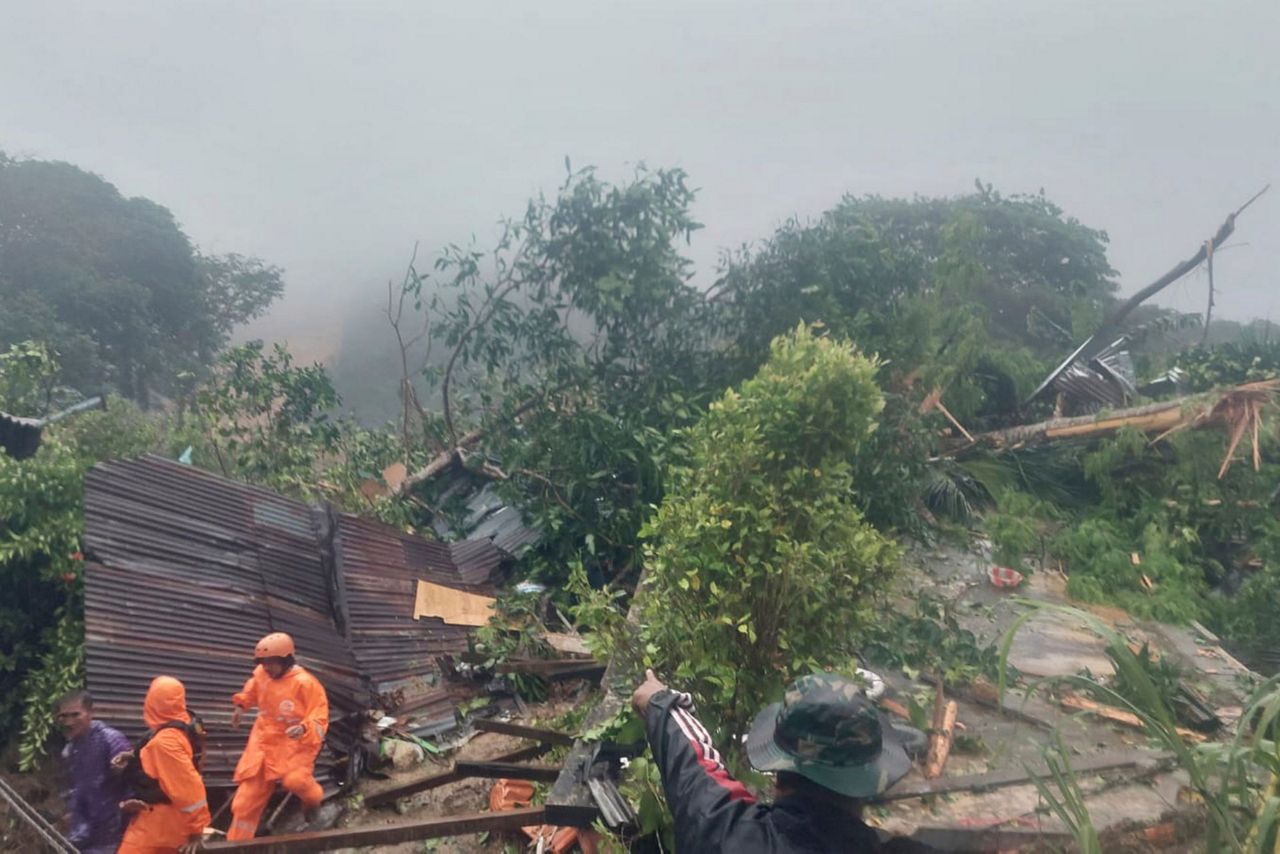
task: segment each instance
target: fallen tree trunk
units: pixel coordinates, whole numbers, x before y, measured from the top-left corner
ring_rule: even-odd
[[[1037,443],[1061,440],[1102,438],[1127,427],[1159,438],[1181,429],[1222,423],[1232,425],[1233,432],[1240,432],[1241,423],[1251,425],[1258,419],[1261,403],[1271,400],[1280,386],[1280,380],[1266,380],[1242,384],[1234,387],[1142,406],[1084,416],[1051,419],[1046,421],[978,434],[972,443],[955,448],[948,454],[954,456],[977,447],[1016,448]],[[1228,460],[1235,447],[1234,443],[1228,453]]]
[[[973,444],[962,447],[960,451],[977,446],[989,446],[999,448],[1012,448],[1040,442],[1068,438],[1093,438],[1109,435],[1124,427],[1130,427],[1146,433],[1159,433],[1175,428],[1186,420],[1188,407],[1199,413],[1205,405],[1202,397],[1185,397],[1169,401],[1105,413],[1082,416],[1057,418],[976,435]]]

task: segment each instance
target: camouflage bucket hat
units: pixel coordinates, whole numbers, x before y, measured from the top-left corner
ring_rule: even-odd
[[[787,689],[783,701],[766,707],[756,717],[746,743],[747,755],[753,767],[764,772],[791,771],[844,796],[868,799],[883,792],[910,770],[912,764],[902,744],[903,735],[886,722],[858,683],[832,674],[819,673],[800,678]]]

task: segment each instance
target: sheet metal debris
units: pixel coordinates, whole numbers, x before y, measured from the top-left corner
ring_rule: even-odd
[[[142,733],[141,704],[151,677],[165,672],[185,682],[190,706],[206,720],[210,739],[204,776],[210,786],[227,786],[248,730],[230,727],[230,698],[250,672],[249,652],[258,638],[270,631],[288,631],[297,641],[300,662],[320,678],[328,692],[333,720],[376,706],[413,719],[415,733],[453,725],[453,707],[440,679],[439,656],[464,650],[469,629],[432,618],[413,620],[414,590],[419,579],[480,593],[485,588],[462,582],[453,546],[411,536],[388,526],[303,503],[157,457],[99,464],[86,477],[86,671],[101,715],[135,739]],[[318,774],[335,764],[336,754],[326,749],[318,763]],[[353,732],[356,728],[334,726],[335,732]]]

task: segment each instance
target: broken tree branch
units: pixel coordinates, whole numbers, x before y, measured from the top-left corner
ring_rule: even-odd
[[[447,363],[441,385],[442,409],[447,431],[452,442],[458,444],[452,413],[450,395],[453,372],[457,361],[465,350],[472,335],[485,326],[492,318],[502,301],[525,281],[517,273],[526,250],[527,243],[522,242],[510,263],[503,266],[500,256],[495,253],[495,261],[499,266],[505,281],[493,288],[476,314],[471,324],[461,333]]]
[[[422,330],[406,341],[401,325],[403,319],[404,305],[411,283],[420,284],[415,265],[420,243],[416,242],[401,285],[398,300],[394,300],[392,283],[388,281],[388,299],[385,313],[395,335],[400,354],[402,373],[400,387],[402,403],[402,433],[405,446],[409,445],[410,407],[416,409],[420,419],[425,423],[426,413],[418,399],[408,365],[408,351],[424,338],[428,337],[428,359],[431,350],[429,334],[431,329],[429,316],[424,322]]]
[[[1208,298],[1201,340],[1199,346],[1203,347],[1207,344],[1212,316],[1212,311],[1215,304],[1214,269],[1213,263],[1215,244],[1212,238],[1206,243],[1206,262],[1208,282]]]
[[[477,427],[457,439],[455,446],[437,455],[423,468],[405,477],[397,489],[393,490],[392,494],[397,496],[404,495],[416,485],[434,477],[448,468],[456,462],[460,461],[463,453],[487,435],[489,431],[484,427]],[[535,406],[553,391],[528,398],[513,410],[510,416],[511,421],[517,419]]]
[[[1220,246],[1234,233],[1236,220],[1238,216],[1269,189],[1269,183],[1226,218],[1211,239],[1201,244],[1195,255],[1181,262],[1150,284],[1140,290],[1113,310],[1103,322],[1093,340],[1108,344],[1112,335],[1127,316],[1139,305],[1188,273],[1205,261],[1209,245]],[[1096,354],[1081,354],[1083,359],[1091,358]]]
[[[1104,349],[1116,340],[1123,322],[1131,312],[1148,299],[1189,273],[1206,260],[1209,246],[1220,247],[1234,233],[1236,218],[1271,187],[1269,183],[1228,216],[1213,236],[1201,244],[1196,254],[1176,265],[1163,275],[1115,307],[1103,321],[1096,332],[1082,344],[1048,376],[1032,394],[1028,401],[1036,399],[1064,371],[1073,363],[1087,364]]]

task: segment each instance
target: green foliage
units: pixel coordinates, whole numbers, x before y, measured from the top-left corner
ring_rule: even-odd
[[[0,405],[10,414],[29,417],[36,417],[48,414],[53,407],[55,396],[58,392],[59,371],[56,358],[45,345],[30,341],[23,341],[11,345],[0,354]]]
[[[223,473],[286,492],[309,497],[317,494],[317,468],[338,446],[339,430],[328,414],[340,401],[323,366],[295,366],[290,351],[278,343],[267,353],[262,342],[252,342],[229,350],[221,359],[215,375],[196,393],[192,413],[208,436],[214,460],[202,459],[204,465],[221,468]]]
[[[45,429],[43,444],[34,457],[20,462],[0,453],[0,589],[6,592],[0,600],[0,742],[8,740],[21,717],[20,764],[28,769],[41,753],[52,723],[49,699],[74,685],[79,678],[82,640],[82,557],[79,550],[82,531],[83,474],[88,467],[104,456],[137,452],[155,442],[155,431],[142,421],[137,410],[120,399],[112,399],[108,411],[87,413],[64,425]],[[57,361],[44,347],[27,342],[0,353],[0,410],[23,414],[41,414],[60,400],[60,376]]]
[[[551,658],[552,650],[545,640],[547,629],[541,619],[542,601],[540,596],[515,593],[508,593],[497,598],[493,615],[488,623],[475,631],[471,643],[474,651],[485,656],[484,667],[491,669],[514,658]],[[520,696],[530,702],[541,702],[547,698],[548,682],[535,674],[515,673],[506,677]]]
[[[105,180],[65,163],[10,159],[0,153],[0,348],[30,338],[58,350],[66,383],[89,394],[107,386],[145,404],[152,390],[172,395],[181,391],[180,375],[204,370],[226,343],[232,327],[261,313],[284,290],[279,269],[237,255],[207,256],[197,253],[168,210],[150,200],[124,197]]]
[[[1280,639],[1280,631],[1273,629],[1271,595],[1280,585],[1272,581],[1277,529],[1269,509],[1280,467],[1274,460],[1274,439],[1267,430],[1262,433],[1262,468],[1256,472],[1248,465],[1233,466],[1221,479],[1217,476],[1228,441],[1220,430],[1185,430],[1153,445],[1146,435],[1126,429],[1088,451],[1056,454],[1049,470],[1058,484],[1087,479],[1092,501],[1075,486],[1060,504],[1020,492],[1032,483],[1028,477],[1000,479],[1009,469],[996,458],[974,461],[983,483],[1012,483],[1002,495],[999,511],[984,520],[1002,562],[1043,548],[1069,572],[1068,593],[1084,601],[1116,603],[1138,616],[1176,622],[1198,619],[1217,625],[1228,636],[1252,646]],[[1247,579],[1239,597],[1226,604],[1209,596],[1212,586],[1230,585],[1239,565],[1260,560],[1264,568]],[[1018,465],[1026,473],[1043,467],[1030,457]],[[1040,489],[1041,494],[1053,496],[1056,491]]]
[[[650,171],[641,167],[630,181],[615,185],[599,180],[590,169],[569,173],[556,197],[533,199],[521,218],[509,221],[492,252],[449,246],[437,261],[433,280],[411,271],[405,294],[431,318],[431,335],[447,349],[425,376],[442,401],[442,419],[420,423],[430,441],[451,448],[468,429],[486,430],[484,453],[506,476],[500,488],[544,534],[527,560],[536,576],[560,585],[573,561],[583,561],[595,585],[615,579],[633,582],[638,563],[637,534],[650,507],[660,500],[671,431],[692,422],[705,402],[723,387],[707,367],[705,307],[700,293],[689,283],[690,265],[679,250],[699,224],[689,214],[694,195],[680,170]]]
[[[941,677],[946,685],[971,683],[981,676],[995,678],[999,673],[996,650],[992,645],[980,646],[974,634],[961,627],[947,604],[926,594],[916,598],[915,613],[910,615],[891,610],[866,626],[860,648],[861,654],[870,664],[900,669],[912,676],[925,672]]]
[[[921,369],[934,380],[929,389],[955,379],[973,383],[970,370],[982,360],[993,366],[1024,347],[1050,357],[1062,347],[1074,314],[1095,316],[1116,288],[1105,255],[1106,234],[1083,227],[1042,196],[1003,196],[980,184],[975,193],[950,199],[889,199],[849,196],[814,223],[787,222],[757,251],[728,259],[719,292],[731,308],[728,315],[742,359],[759,361],[769,339],[802,321],[819,321],[891,361],[901,374]],[[1016,372],[1024,386],[1038,369],[1023,358]],[[967,415],[972,403],[954,411]]]
[[[0,603],[0,743],[11,737],[21,717],[20,766],[29,769],[42,753],[52,725],[50,699],[78,684],[82,671],[83,619],[83,559],[81,555],[83,473],[98,460],[153,450],[165,439],[161,425],[121,398],[111,398],[106,411],[92,411],[44,431],[44,440],[34,457],[20,462],[0,453],[0,588],[6,592]],[[0,354],[0,409],[19,413],[44,411],[57,396],[60,382],[58,363],[43,347],[26,343]]]
[[[693,692],[710,721],[732,746],[754,713],[796,675],[851,658],[858,626],[869,612],[869,595],[886,581],[897,559],[896,547],[870,527],[850,499],[853,459],[874,430],[883,401],[875,382],[876,363],[835,340],[817,337],[803,326],[773,342],[770,361],[737,391],[728,391],[687,434],[688,462],[672,471],[665,499],[645,531],[647,579],[640,595],[644,659]]]
[[[998,512],[987,515],[985,522],[993,544],[993,558],[997,564],[1024,570],[1028,568],[1025,562],[1025,557],[1043,555],[1046,539],[1058,514],[1052,505],[1029,494],[1007,489],[999,495]]]
[[[1047,777],[1024,764],[1040,797],[1071,833],[1080,854],[1102,854],[1103,850],[1076,777],[1070,766],[1070,752],[1060,733],[1055,730],[1052,742],[1041,749],[1040,753],[1049,772]]]
[[[33,770],[45,752],[44,747],[53,730],[53,710],[50,706],[52,700],[83,684],[84,674],[84,631],[82,603],[76,602],[80,612],[69,606],[59,610],[56,623],[43,639],[46,651],[23,684],[23,710],[19,748],[19,769],[25,771]]]
[[[1238,341],[1221,344],[1208,348],[1197,348],[1185,350],[1173,361],[1185,374],[1183,381],[1190,391],[1199,391],[1251,381],[1270,379],[1280,376],[1280,338],[1260,337],[1249,335]]]
[[[42,663],[63,663],[69,658],[67,649],[58,645],[69,641],[68,621],[77,621],[82,608],[80,551],[83,462],[66,443],[50,436],[32,459],[20,463],[0,453],[0,588],[6,592],[0,604],[0,741],[7,740],[24,705],[27,709],[23,730],[35,738],[47,733],[52,718],[47,706],[50,697],[32,693],[42,681],[58,681],[58,676],[39,677]],[[22,754],[24,765],[42,749],[43,741],[23,741]]]

